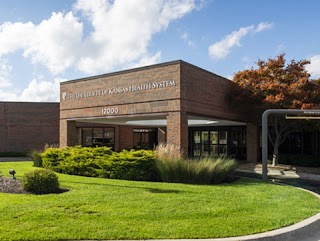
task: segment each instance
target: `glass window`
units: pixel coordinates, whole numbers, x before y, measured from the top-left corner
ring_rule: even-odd
[[[82,145],[85,146],[106,146],[114,148],[115,139],[114,128],[82,128]]]
[[[219,155],[222,156],[220,155],[225,156],[227,155],[227,145],[220,145],[219,148]]]
[[[217,157],[219,154],[218,149],[218,145],[211,145],[210,150],[210,156]]]
[[[194,131],[193,134],[193,139],[194,143],[193,148],[193,155],[197,157],[200,157],[201,155],[201,132],[199,131]]]
[[[82,145],[85,146],[92,146],[92,128],[83,128],[82,131]]]
[[[209,144],[209,132],[207,131],[202,131],[202,144]]]
[[[211,144],[218,144],[218,131],[210,131],[210,140]]]
[[[202,131],[201,139],[202,141],[202,156],[208,156],[209,154],[209,131]]]
[[[200,133],[200,131],[195,131],[194,134],[194,143],[196,144],[200,144],[201,140]]]
[[[136,149],[152,149],[157,145],[158,141],[158,136],[157,129],[134,129],[133,138],[133,148]]]
[[[112,128],[104,128],[104,137],[105,145],[109,147],[114,147],[115,141],[115,139],[114,134],[115,136],[114,129]]]
[[[93,139],[92,137],[93,146],[103,146],[104,144],[104,137],[103,128],[93,128]]]
[[[192,151],[194,151],[193,155],[196,157],[200,157],[201,155],[201,150],[200,146],[202,145],[196,144],[194,146],[194,150]]]
[[[227,131],[220,131],[219,136],[219,144],[227,144]]]

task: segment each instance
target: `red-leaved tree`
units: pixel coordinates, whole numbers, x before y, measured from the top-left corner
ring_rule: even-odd
[[[310,80],[310,75],[306,69],[306,65],[311,63],[307,60],[299,60],[301,61],[292,60],[286,65],[285,54],[281,54],[273,59],[271,57],[268,61],[258,60],[257,64],[257,68],[253,68],[237,72],[232,80],[247,91],[243,91],[237,95],[243,102],[249,102],[255,105],[256,115],[260,120],[262,112],[268,109],[274,108],[281,109],[312,109],[320,107],[320,79],[316,80]],[[290,126],[287,121],[283,121],[278,115],[271,118],[272,127],[268,133],[269,139],[273,146],[273,165],[278,165],[279,146],[283,143],[290,131]]]

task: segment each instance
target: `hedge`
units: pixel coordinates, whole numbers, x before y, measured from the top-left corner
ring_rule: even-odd
[[[152,181],[159,180],[155,169],[155,156],[153,151],[143,150],[129,150],[131,151],[124,150],[120,152],[113,152],[109,147],[88,147],[74,146],[76,147],[54,148],[48,148],[41,154],[43,167],[61,173],[93,177],[100,177],[118,179],[144,181]]]

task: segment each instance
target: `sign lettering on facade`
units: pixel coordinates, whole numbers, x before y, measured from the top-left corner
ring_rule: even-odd
[[[112,88],[96,90],[94,91],[84,92],[80,92],[73,94],[68,93],[66,92],[61,93],[61,97],[63,101],[75,99],[88,98],[103,96],[109,95],[120,94],[139,91],[157,89],[165,88],[174,87],[177,85],[175,80],[165,80],[167,81],[153,82],[142,84],[132,85],[121,87]]]

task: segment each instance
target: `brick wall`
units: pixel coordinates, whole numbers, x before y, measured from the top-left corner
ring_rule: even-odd
[[[41,150],[47,144],[59,144],[59,103],[49,103],[5,102],[0,102],[0,152],[28,152],[34,150]]]
[[[97,76],[61,83],[60,124],[60,139],[67,140],[67,121],[84,118],[90,118],[93,125],[96,122],[107,124],[114,124],[117,118],[121,123],[121,119],[143,120],[156,115],[167,116],[167,127],[164,134],[158,131],[159,142],[166,138],[168,143],[176,144],[188,152],[188,115],[243,122],[248,122],[248,113],[236,109],[229,103],[237,85],[231,81],[202,69],[182,61],[174,61],[166,63]],[[133,128],[122,124],[115,127],[115,150],[132,149],[133,141]],[[175,82],[169,86],[157,86],[169,81]],[[67,141],[60,141],[61,146],[67,145]]]
[[[144,115],[149,113],[163,115],[168,112],[180,110],[180,103],[179,99],[180,95],[180,62],[176,62],[169,64],[162,64],[150,67],[146,67],[125,71],[82,79],[74,81],[65,82],[61,83],[60,124],[60,146],[66,146],[67,133],[65,128],[67,120],[77,118],[90,117],[95,118],[119,116],[126,118],[132,116]],[[133,133],[129,133],[128,128],[122,126],[116,129],[116,138],[115,149],[132,148],[133,137]],[[132,90],[125,93],[114,93],[113,91],[119,89],[124,90],[126,87]],[[160,85],[168,81],[174,81],[174,85],[165,87]],[[109,109],[117,110],[117,113],[107,113]],[[87,96],[87,93],[95,93],[92,95]],[[102,112],[104,108],[107,112]],[[109,124],[107,119],[105,124]],[[117,142],[120,138],[121,142]]]
[[[240,88],[236,84],[229,80],[217,75],[184,62],[181,65],[181,97],[183,101],[182,104],[182,110],[190,114],[195,115],[206,116],[224,120],[246,122],[248,119],[248,113],[235,109],[235,106],[231,104],[232,96],[236,88]]]

